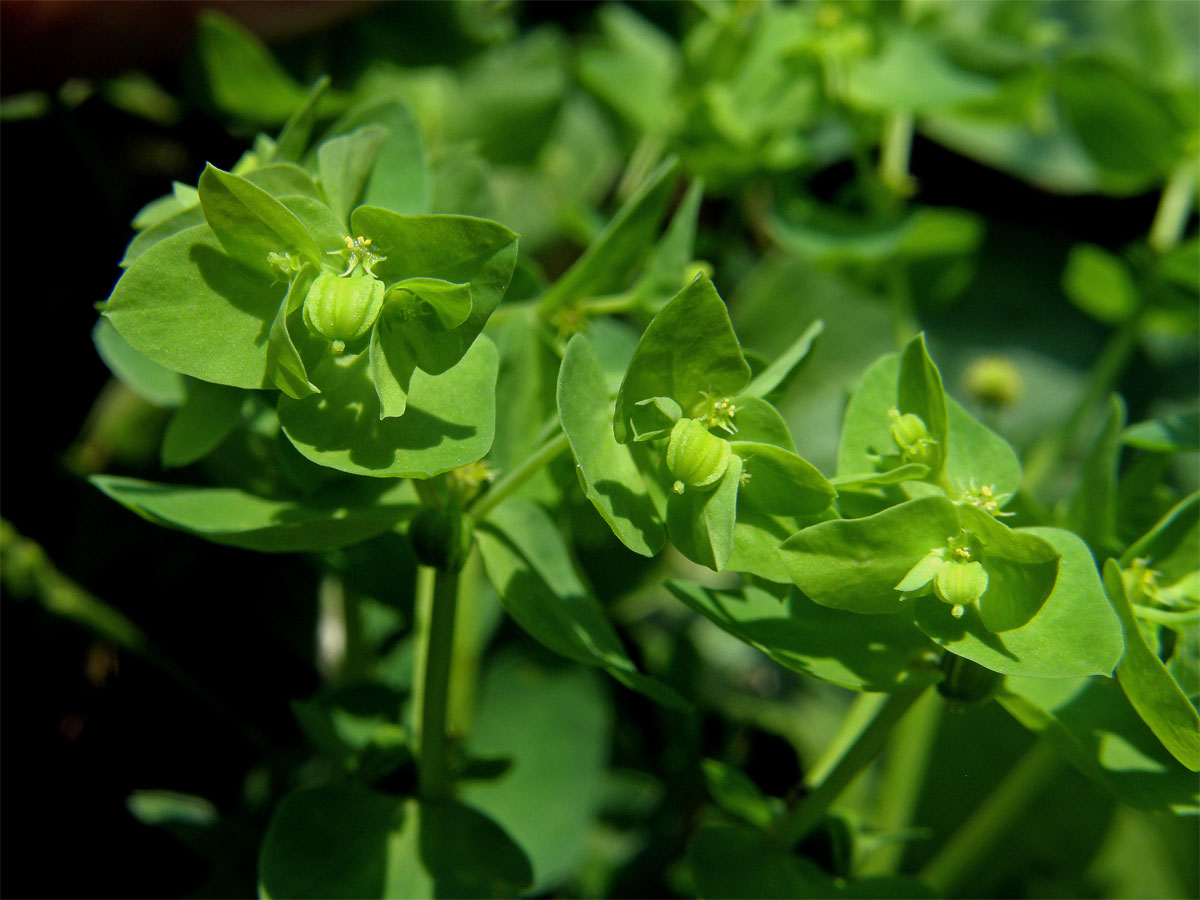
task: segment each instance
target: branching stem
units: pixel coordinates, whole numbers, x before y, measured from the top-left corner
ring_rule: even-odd
[[[793,846],[804,837],[820,822],[833,802],[865,767],[871,763],[886,744],[890,731],[926,689],[922,687],[901,689],[891,694],[879,705],[873,717],[819,784],[778,822],[774,830],[775,838],[787,847]]]
[[[568,440],[565,434],[561,432],[536,450],[517,467],[509,472],[496,482],[488,492],[480,497],[469,506],[466,512],[477,521],[483,520],[487,514],[515,492],[542,468],[569,447]]]

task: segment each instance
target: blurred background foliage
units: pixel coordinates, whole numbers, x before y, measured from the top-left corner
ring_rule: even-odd
[[[238,896],[253,892],[261,832],[278,797],[332,765],[368,772],[395,741],[390,718],[410,683],[411,553],[398,535],[321,556],[255,556],[153,527],[114,505],[82,480],[93,471],[158,476],[160,443],[180,386],[138,394],[111,377],[92,347],[93,304],[109,294],[136,215],[172,181],[193,185],[206,159],[229,169],[259,132],[274,133],[322,73],[332,76],[328,115],[366,98],[403,99],[422,135],[432,210],[494,217],[521,234],[521,259],[510,297],[535,297],[578,256],[655,166],[673,153],[690,181],[703,182],[695,256],[726,298],[747,351],[770,359],[819,316],[827,326],[804,375],[781,404],[802,455],[831,472],[846,393],[867,364],[922,327],[951,391],[1023,453],[1029,502],[1046,511],[1071,504],[1081,461],[1101,430],[1109,391],[1123,394],[1131,421],[1161,424],[1128,433],[1119,527],[1132,538],[1198,482],[1195,447],[1200,249],[1194,230],[1200,98],[1200,5],[1184,2],[1025,2],[1021,0],[776,3],[229,3],[214,17],[199,3],[9,3],[3,11],[3,353],[3,631],[5,891],[13,895]],[[680,560],[647,561],[622,551],[573,487],[560,526],[574,544],[583,572],[631,641],[642,666],[697,703],[696,717],[670,711],[544,654],[502,616],[489,592],[467,613],[462,652],[480,668],[470,751],[514,762],[508,777],[466,791],[529,850],[540,895],[687,896],[692,890],[683,850],[695,826],[716,816],[700,760],[740,767],[767,795],[786,795],[835,732],[849,692],[794,676],[672,601],[660,587],[664,568],[704,578]],[[1065,766],[1061,777],[965,887],[970,896],[1197,896],[1196,820],[1154,817],[1121,804]],[[942,716],[914,834],[876,833],[876,844],[918,868],[1025,750],[1030,736],[995,704]],[[327,612],[356,591],[369,654],[345,653]],[[238,431],[202,464],[230,480],[263,438]],[[520,457],[532,437],[516,412],[499,429],[494,460]],[[880,819],[867,781],[856,786],[844,808],[861,835]],[[833,872],[846,864],[832,824],[804,848]],[[551,344],[580,326],[564,314],[545,323]],[[608,343],[626,344],[637,331],[616,324]]]

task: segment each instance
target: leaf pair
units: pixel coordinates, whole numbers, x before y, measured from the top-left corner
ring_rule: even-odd
[[[603,372],[586,339],[576,336],[567,347],[559,377],[558,402],[560,418],[573,450],[587,496],[620,539],[633,551],[650,556],[660,551],[667,535],[686,557],[717,570],[729,566],[741,547],[741,564],[768,577],[787,580],[772,552],[791,521],[827,510],[835,491],[818,471],[794,453],[790,436],[778,413],[762,397],[781,386],[804,358],[813,336],[803,336],[801,352],[785,354],[785,364],[770,368],[753,381],[722,301],[711,282],[700,276],[676,295],[651,321],[635,350],[619,390],[611,420]],[[668,469],[703,465],[701,444],[719,453],[722,468],[681,491],[682,481]],[[680,448],[683,437],[669,438],[677,422],[691,420],[695,447]],[[650,448],[648,441],[670,438],[665,454]],[[740,439],[727,442],[731,428]]]

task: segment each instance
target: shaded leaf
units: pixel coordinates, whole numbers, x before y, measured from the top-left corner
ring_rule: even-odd
[[[314,495],[302,501],[270,500],[231,488],[212,488],[162,484],[116,476],[99,475],[89,480],[104,493],[149,521],[219,543],[265,552],[290,552],[322,550],[354,543],[387,531],[415,511],[415,496],[409,484],[367,483],[348,488],[331,487],[327,493]]]

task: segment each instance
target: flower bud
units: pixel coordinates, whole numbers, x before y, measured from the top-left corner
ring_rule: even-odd
[[[335,351],[340,353],[346,343],[357,339],[368,332],[378,317],[383,302],[384,284],[370,275],[354,275],[343,277],[327,271],[316,278],[305,297],[302,316],[310,330],[323,336],[333,342]]]
[[[685,487],[700,489],[710,488],[719,481],[727,469],[731,450],[728,442],[711,434],[700,421],[693,419],[680,419],[672,428],[666,453],[666,462],[669,473],[676,479],[673,488],[676,493],[683,493]]]

